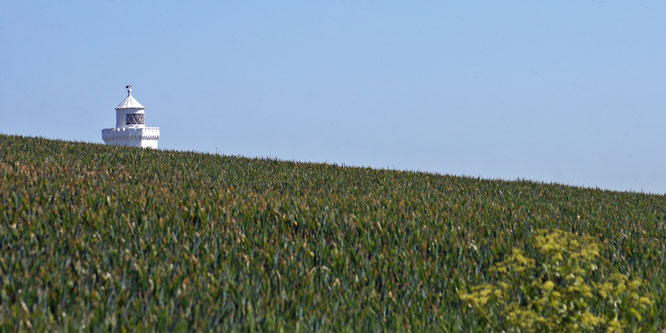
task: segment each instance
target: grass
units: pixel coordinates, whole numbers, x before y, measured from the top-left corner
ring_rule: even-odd
[[[592,236],[603,244],[601,254],[621,273],[645,279],[647,289],[655,300],[654,313],[644,318],[646,327],[662,328],[666,319],[666,196],[615,192],[522,181],[495,181],[421,173],[392,171],[169,151],[159,151],[0,135],[0,330],[28,329],[201,330],[345,330],[420,329],[452,331],[481,329],[456,295],[459,289],[488,280],[488,269],[514,247],[522,249],[537,229],[559,229]]]

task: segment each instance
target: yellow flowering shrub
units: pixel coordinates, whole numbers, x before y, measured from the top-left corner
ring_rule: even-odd
[[[613,271],[608,262],[600,256],[600,245],[590,236],[578,236],[569,232],[558,230],[553,231],[539,230],[529,251],[513,249],[505,258],[490,269],[490,282],[474,286],[459,294],[460,300],[478,316],[480,324],[493,330],[529,332],[558,331],[597,331],[618,332],[628,330],[640,330],[643,316],[650,312],[653,301],[648,295],[641,294],[641,279],[630,279],[625,275]]]

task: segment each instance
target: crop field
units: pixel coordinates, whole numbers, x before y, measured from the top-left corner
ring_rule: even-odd
[[[666,196],[616,192],[523,181],[499,181],[450,176],[182,152],[148,150],[0,135],[0,331],[20,329],[55,330],[103,329],[120,330],[302,330],[398,330],[479,331],[478,319],[462,305],[457,292],[487,280],[489,268],[503,259],[512,248],[528,249],[525,245],[538,229],[559,229],[593,237],[600,242],[602,254],[619,273],[644,279],[646,291],[655,299],[651,314],[642,318],[647,332],[663,328],[666,321]]]

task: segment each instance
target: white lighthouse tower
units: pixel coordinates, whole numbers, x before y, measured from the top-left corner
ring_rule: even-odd
[[[116,108],[116,128],[110,128],[102,129],[102,137],[106,145],[117,145],[158,149],[158,140],[160,136],[160,127],[145,127],[145,107],[138,102],[132,95],[132,85],[125,86],[129,95]]]

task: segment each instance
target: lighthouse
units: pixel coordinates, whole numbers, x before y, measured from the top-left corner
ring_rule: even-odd
[[[145,127],[145,107],[136,100],[132,95],[132,85],[126,86],[128,95],[116,108],[116,128],[110,128],[102,129],[102,137],[105,144],[110,145],[130,146],[134,147],[151,148],[158,149],[158,140],[160,136],[160,127]]]

